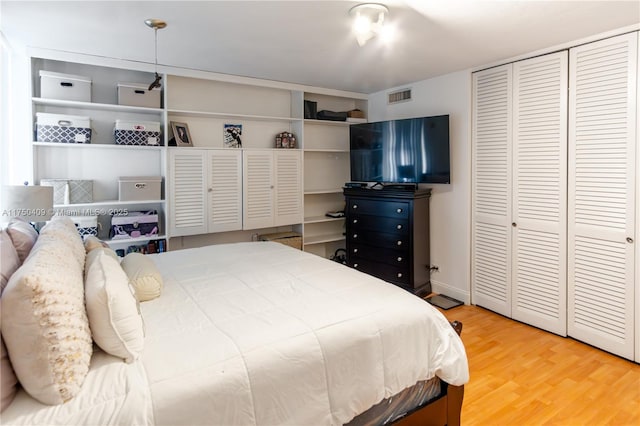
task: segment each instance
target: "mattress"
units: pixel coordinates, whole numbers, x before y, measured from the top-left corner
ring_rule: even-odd
[[[21,390],[16,399],[2,414],[2,424],[148,424],[171,425],[215,424],[226,425],[338,425],[346,423],[376,404],[419,382],[437,377],[451,384],[462,385],[468,381],[468,365],[462,342],[442,314],[425,301],[395,286],[337,263],[273,242],[256,242],[218,245],[150,255],[164,277],[164,289],[160,298],[140,304],[146,329],[144,355],[137,362],[127,364],[98,350],[94,354],[90,371],[79,395],[63,405],[50,407],[36,402]]]

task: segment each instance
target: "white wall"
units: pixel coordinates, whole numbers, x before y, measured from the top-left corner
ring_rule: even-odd
[[[423,185],[432,188],[430,215],[431,265],[438,266],[439,271],[431,273],[433,292],[444,294],[470,303],[470,265],[471,135],[470,131],[471,115],[471,72],[467,70],[386,90],[369,95],[369,121],[375,121],[446,114],[450,114],[450,132],[451,184]],[[387,94],[397,89],[412,88],[412,100],[392,105],[387,105]]]

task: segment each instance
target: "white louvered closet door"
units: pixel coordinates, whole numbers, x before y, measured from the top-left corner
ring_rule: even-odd
[[[301,177],[302,169],[302,162],[301,151],[296,149],[290,150],[282,150],[274,152],[275,158],[275,221],[276,226],[288,225],[303,222],[302,195],[302,181]]]
[[[169,197],[169,228],[171,237],[200,234],[207,233],[206,206],[206,176],[205,151],[190,149],[169,149],[168,181]]]
[[[472,252],[472,277],[473,303],[487,308],[511,318],[511,205],[512,201],[511,170],[512,154],[511,150],[512,120],[512,64],[473,73],[473,124],[472,128],[473,152]]]
[[[242,151],[225,149],[223,150],[212,150],[208,152],[208,232],[218,232],[238,230],[242,230]]]
[[[634,273],[635,191],[636,109],[638,34],[632,33],[581,46],[570,50],[569,196],[568,259],[568,331],[570,336],[629,359],[634,357]]]
[[[274,226],[274,179],[273,175],[274,163],[274,158],[272,150],[244,150],[243,155],[243,229],[254,229]]]
[[[513,198],[512,300],[512,318],[564,336],[566,332],[566,300],[567,152],[567,108],[568,52],[564,51],[514,63],[513,68]]]

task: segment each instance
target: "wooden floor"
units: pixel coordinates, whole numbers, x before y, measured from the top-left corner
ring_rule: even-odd
[[[628,361],[569,338],[564,338],[520,323],[475,306],[461,306],[443,312],[448,319],[462,321],[464,326],[462,336],[469,360],[470,372],[470,382],[466,385],[462,415],[462,425],[495,425],[499,426],[524,425],[640,425],[640,365]]]

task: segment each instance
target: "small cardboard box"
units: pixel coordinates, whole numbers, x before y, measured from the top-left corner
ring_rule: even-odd
[[[154,108],[160,108],[161,104],[161,89],[148,90],[148,84],[136,83],[117,83],[118,104],[121,105],[136,106]]]
[[[136,201],[159,200],[161,199],[161,190],[162,176],[128,176],[119,178],[119,201]]]
[[[43,98],[76,101],[87,102],[91,102],[91,88],[92,82],[89,77],[74,75],[60,73],[41,70],[39,73],[40,77],[40,96]]]
[[[353,118],[365,118],[365,116],[364,112],[358,109],[355,109],[347,112],[347,116]]]

